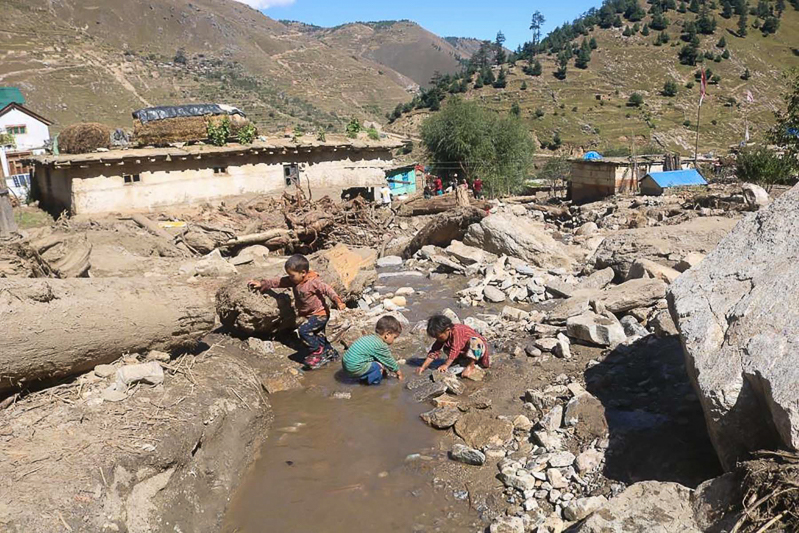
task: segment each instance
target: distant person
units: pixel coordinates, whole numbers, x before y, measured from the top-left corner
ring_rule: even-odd
[[[436,177],[433,183],[434,185],[434,193],[437,195],[442,195],[443,193],[443,183],[440,177]]]
[[[432,191],[429,185],[426,185],[424,189],[423,194],[424,199],[428,199],[432,197]]]
[[[385,207],[391,208],[392,203],[392,199],[391,190],[388,185],[384,185],[379,191],[382,206]]]
[[[462,179],[460,185],[461,188],[468,190],[469,188],[469,186],[466,180],[467,179]]]
[[[490,368],[490,359],[488,345],[484,337],[470,327],[463,324],[455,324],[444,315],[436,314],[428,319],[427,328],[427,335],[435,340],[426,358],[417,371],[419,374],[423,373],[440,354],[443,350],[447,355],[446,362],[438,367],[438,372],[446,372],[453,363],[458,362],[464,366],[463,377],[469,377],[474,371],[475,363],[479,363],[482,368]]]
[[[483,184],[482,180],[478,177],[473,182],[472,187],[476,198],[482,198],[483,194],[482,195]]]
[[[326,302],[326,298],[331,300],[339,310],[344,310],[346,306],[334,289],[329,285],[322,281],[317,273],[310,270],[310,264],[306,257],[298,254],[290,257],[285,264],[286,277],[248,281],[248,288],[263,293],[274,288],[292,288],[297,316],[305,321],[298,328],[299,336],[307,346],[310,353],[304,361],[309,368],[316,369],[338,359],[339,355],[325,336],[325,329],[330,317],[330,310]]]
[[[401,323],[394,316],[386,315],[379,319],[375,328],[375,334],[359,338],[347,350],[342,360],[342,366],[347,374],[358,379],[365,385],[379,385],[388,372],[394,373],[401,382],[403,375],[396,361],[391,354],[390,347],[400,335],[402,331]]]

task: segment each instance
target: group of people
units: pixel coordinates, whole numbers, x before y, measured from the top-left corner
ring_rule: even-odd
[[[478,177],[473,180],[470,186],[466,179],[462,179],[458,183],[457,176],[450,180],[447,188],[445,189],[442,179],[439,177],[435,177],[432,182],[425,186],[424,193],[424,198],[429,198],[451,192],[458,187],[472,190],[476,198],[482,198],[483,184],[482,180]]]
[[[347,307],[334,289],[311,270],[309,260],[304,255],[293,255],[285,263],[286,276],[278,278],[248,281],[248,288],[263,293],[276,288],[292,288],[296,313],[302,323],[297,332],[309,351],[303,362],[309,369],[317,369],[341,357],[325,336],[325,330],[330,317],[330,308],[328,300],[341,311]],[[359,338],[347,349],[342,360],[343,370],[352,377],[367,385],[378,385],[390,374],[401,380],[405,379],[398,363],[391,353],[390,347],[402,333],[402,325],[395,316],[385,315],[377,321],[374,334]],[[477,364],[484,368],[490,367],[489,347],[484,337],[470,327],[463,324],[455,324],[447,317],[441,314],[435,314],[428,319],[426,332],[434,341],[424,361],[417,369],[418,374],[423,373],[442,353],[446,354],[446,361],[437,368],[438,372],[446,372],[455,363],[463,365],[463,377],[471,375]]]

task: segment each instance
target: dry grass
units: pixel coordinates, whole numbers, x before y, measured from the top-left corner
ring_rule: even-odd
[[[100,148],[110,148],[111,130],[108,126],[98,123],[78,123],[65,128],[58,137],[59,152],[67,154],[79,154],[93,152]]]
[[[744,496],[744,512],[731,533],[763,533],[767,531],[799,531],[799,454],[784,452],[757,452],[758,459],[741,465],[744,476],[743,484]]]
[[[207,116],[174,118],[147,122],[143,123],[139,120],[134,121],[134,134],[136,142],[139,146],[163,146],[172,143],[205,141],[208,137],[207,130],[208,121],[218,125],[226,118],[230,119],[231,140],[235,138],[239,130],[251,121],[239,115],[228,116],[224,115],[217,116]]]

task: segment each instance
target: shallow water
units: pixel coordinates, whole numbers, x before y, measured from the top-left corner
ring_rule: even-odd
[[[297,532],[350,533],[354,531],[482,531],[477,514],[469,509],[465,493],[456,497],[434,490],[432,468],[436,461],[447,460],[445,453],[437,450],[436,442],[440,434],[420,422],[418,414],[430,409],[430,405],[414,403],[404,385],[395,379],[385,380],[379,387],[364,387],[347,379],[338,364],[306,375],[307,389],[276,394],[271,397],[275,419],[272,428],[256,462],[232,499],[223,530],[228,533]],[[379,280],[378,287],[383,294],[404,286],[412,286],[419,292],[408,297],[409,309],[405,314],[413,324],[435,311],[454,305],[452,281],[433,282],[421,277],[395,276]],[[428,341],[405,332],[405,337],[392,352],[398,359],[423,354]],[[351,399],[339,399],[332,396],[334,392],[350,392]],[[412,377],[413,367],[404,366],[406,380]]]

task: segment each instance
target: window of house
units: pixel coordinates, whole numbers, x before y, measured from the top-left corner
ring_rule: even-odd
[[[213,170],[214,174],[227,174],[228,168],[227,166],[222,166],[220,167],[214,167]]]
[[[124,184],[128,185],[129,184],[137,183],[141,181],[140,174],[123,174],[123,176]]]
[[[15,125],[13,126],[7,126],[6,129],[9,134],[16,135],[22,135],[27,133],[27,127],[24,125]]]
[[[29,175],[25,174],[17,174],[12,176],[13,180],[14,187],[21,188],[28,188],[30,184],[29,179]]]
[[[295,185],[299,184],[300,175],[299,164],[285,164],[284,167],[284,171],[285,185],[288,186]]]

